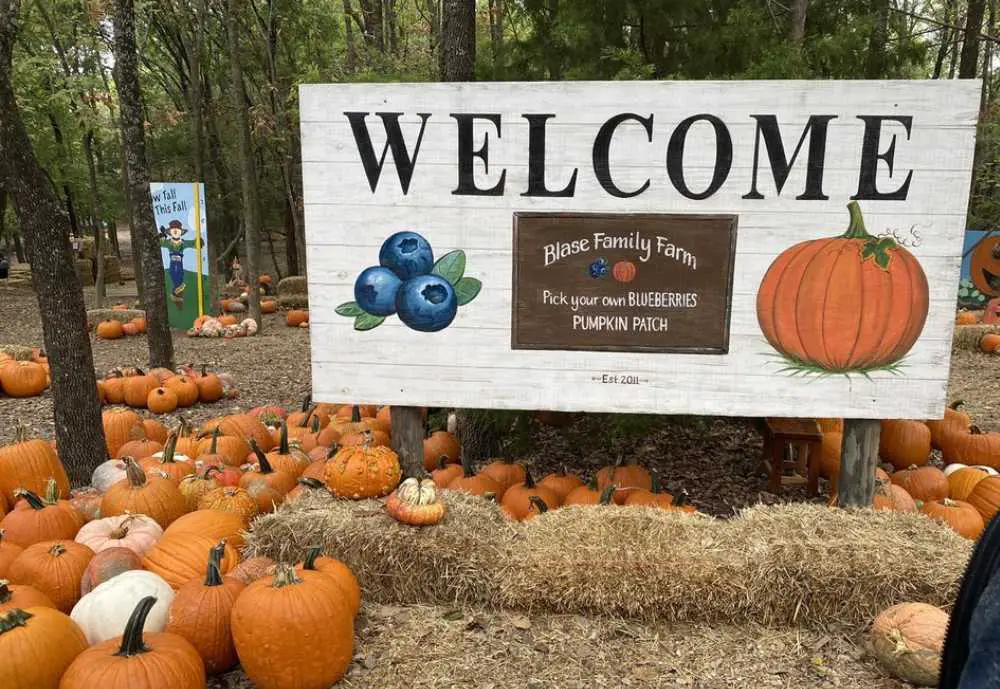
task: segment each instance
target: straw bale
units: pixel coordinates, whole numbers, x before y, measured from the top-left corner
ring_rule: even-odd
[[[1000,334],[1000,325],[973,324],[969,325],[956,326],[953,339],[953,349],[978,350],[980,342],[983,336],[990,333],[996,334]]]
[[[300,560],[310,547],[322,546],[326,553],[347,563],[361,583],[367,600],[390,603],[404,601],[423,603],[486,602],[492,598],[497,564],[509,559],[505,545],[516,530],[493,503],[461,493],[445,490],[442,495],[448,509],[440,527],[419,529],[400,524],[386,514],[383,503],[377,500],[347,501],[312,492],[270,514],[257,518],[247,539],[246,557],[264,555],[280,561]]]
[[[28,346],[16,344],[0,344],[0,353],[6,354],[11,356],[11,358],[17,361],[32,361],[34,353],[32,348]]]
[[[125,323],[135,318],[144,318],[145,314],[144,310],[137,309],[117,310],[105,308],[103,309],[93,309],[87,310],[87,319],[93,328],[103,320],[118,320]]]
[[[303,276],[288,276],[279,281],[277,287],[278,296],[295,295],[304,295],[308,293],[307,282],[307,278]]]
[[[104,256],[104,278],[106,283],[116,282],[120,282],[122,274],[121,269],[121,260],[116,256]]]
[[[641,620],[813,626],[835,623],[864,625],[884,607],[913,599],[945,607],[952,601],[971,550],[971,543],[922,515],[839,510],[816,505],[758,506],[730,520],[667,512],[653,508],[573,507],[554,510],[522,524],[507,522],[490,502],[444,491],[450,512],[441,526],[417,530],[397,524],[385,515],[380,501],[350,502],[312,495],[254,522],[247,555],[264,555],[277,559],[297,559],[314,544],[351,565],[369,599],[394,604],[464,602],[529,612],[565,612],[612,615]]]
[[[75,259],[75,268],[82,285],[85,287],[94,285],[93,266],[91,259],[82,258],[78,259]]]
[[[308,296],[305,294],[288,294],[279,297],[278,301],[281,306],[289,309],[308,308]]]

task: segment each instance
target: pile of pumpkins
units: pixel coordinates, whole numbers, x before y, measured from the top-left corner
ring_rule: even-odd
[[[17,360],[10,353],[0,352],[0,392],[8,397],[23,398],[41,395],[50,385],[50,371],[47,357],[38,349],[32,349],[30,359]]]
[[[188,337],[202,337],[231,339],[235,337],[253,336],[257,334],[258,328],[256,321],[250,318],[238,322],[235,316],[229,315],[221,315],[217,317],[207,316],[199,316],[194,322],[191,328],[186,331]]]
[[[235,389],[230,378],[225,374],[210,372],[203,366],[200,371],[188,366],[175,372],[164,368],[154,368],[147,372],[133,367],[112,368],[104,378],[97,381],[97,393],[101,405],[125,405],[135,408],[144,408],[153,413],[162,414],[173,412],[178,408],[190,407],[197,403],[213,403],[221,399],[236,397]]]
[[[146,321],[144,317],[136,317],[127,321],[123,321],[111,318],[101,321],[97,325],[95,331],[96,336],[100,339],[113,340],[119,339],[125,336],[134,336],[146,333],[147,327]]]
[[[942,420],[882,420],[880,432],[879,456],[890,473],[881,468],[876,469],[877,485],[873,505],[876,509],[921,512],[944,523],[963,536],[975,540],[989,521],[1000,509],[1000,433],[981,431],[961,408],[961,401],[949,406]],[[836,502],[843,424],[841,419],[821,419],[819,423],[823,432],[820,475],[829,480],[831,504]],[[940,450],[943,468],[931,464],[932,448]]]

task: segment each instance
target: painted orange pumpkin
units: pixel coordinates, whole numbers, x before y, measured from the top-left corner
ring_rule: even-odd
[[[984,311],[983,318],[983,323],[987,325],[1000,325],[1000,296],[989,301]]]
[[[973,283],[979,291],[988,296],[995,297],[1000,297],[1000,234],[992,236],[986,236],[974,249],[970,257],[970,276]]]
[[[909,352],[921,333],[928,313],[929,295],[926,275],[914,255],[890,237],[875,237],[867,232],[859,205],[854,200],[848,205],[851,221],[846,232],[839,236],[801,242],[781,253],[768,269],[758,291],[757,302],[758,322],[768,342],[785,357],[803,367],[841,373],[872,370],[898,362]]]
[[[619,261],[612,267],[612,275],[615,280],[621,283],[628,283],[635,279],[637,270],[635,264],[629,261]]]

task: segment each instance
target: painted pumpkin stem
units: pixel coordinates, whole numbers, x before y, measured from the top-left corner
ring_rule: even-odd
[[[860,206],[856,200],[851,200],[847,206],[850,216],[850,223],[848,229],[841,237],[851,239],[869,239],[873,236],[867,231]]]
[[[542,514],[548,511],[548,506],[540,496],[532,495],[528,497],[530,505],[535,506],[539,513]]]
[[[303,562],[303,568],[306,570],[316,570],[315,561],[321,554],[321,547],[313,547],[309,549]]]
[[[612,497],[617,487],[613,484],[605,488],[600,497],[599,504],[604,505],[610,505],[612,501]]]
[[[47,507],[45,503],[38,495],[31,491],[26,489],[18,489],[14,491],[15,497],[19,497],[24,499],[33,510],[41,510]]]
[[[146,476],[143,470],[137,463],[134,457],[124,457],[122,461],[126,464],[126,476],[130,485],[133,489],[141,487],[145,485],[147,481]]]
[[[281,588],[290,585],[299,584],[302,580],[296,576],[295,571],[292,565],[287,563],[278,563],[275,567],[275,572],[272,584],[273,588]]]
[[[250,438],[248,442],[258,461],[259,469],[259,473],[264,474],[270,474],[274,471],[265,454],[259,447],[254,439]]]
[[[206,571],[205,586],[213,587],[222,585],[223,582],[221,570],[221,562],[225,552],[226,539],[223,539],[209,551],[209,556]]]
[[[0,634],[10,631],[18,627],[25,627],[27,620],[31,619],[33,615],[19,608],[15,608],[9,612],[0,616]]]
[[[147,596],[138,602],[127,623],[119,650],[115,655],[119,657],[131,657],[149,651],[144,642],[143,635],[144,624],[151,609],[158,600],[153,596]]]

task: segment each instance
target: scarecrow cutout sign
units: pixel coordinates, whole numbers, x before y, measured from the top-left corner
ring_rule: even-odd
[[[207,256],[207,227],[203,183],[150,183],[150,189],[155,220],[165,275],[165,286],[168,304],[169,323],[172,328],[186,330],[192,327],[195,319],[209,310],[209,298],[207,286],[209,267]]]

